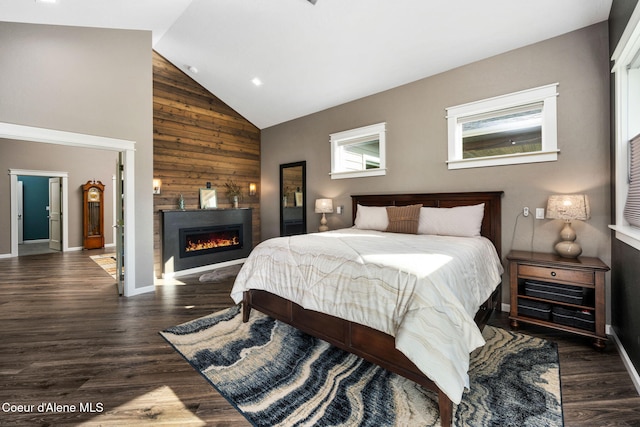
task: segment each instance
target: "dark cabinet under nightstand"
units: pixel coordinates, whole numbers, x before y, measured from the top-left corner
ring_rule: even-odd
[[[513,251],[508,254],[510,281],[510,316],[512,329],[519,328],[520,322],[534,324],[582,335],[592,337],[596,348],[603,348],[607,339],[605,331],[605,274],[610,268],[599,259],[590,257],[580,257],[576,259],[565,258],[552,254],[523,251]]]

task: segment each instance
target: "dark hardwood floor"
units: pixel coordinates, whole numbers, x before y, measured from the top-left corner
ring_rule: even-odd
[[[106,426],[157,425],[188,425],[244,426],[250,424],[172,349],[159,335],[158,331],[230,306],[232,302],[229,296],[232,280],[219,283],[200,283],[197,275],[181,278],[173,283],[158,283],[156,293],[127,298],[118,297],[113,279],[88,257],[103,250],[36,255],[0,260],[0,406],[0,426],[45,426],[95,425]],[[538,328],[523,327],[522,331],[553,340],[559,343],[565,426],[623,426],[640,425],[640,399],[612,343],[602,352],[593,351],[587,340]],[[508,327],[508,315],[500,314],[491,320],[494,325]]]

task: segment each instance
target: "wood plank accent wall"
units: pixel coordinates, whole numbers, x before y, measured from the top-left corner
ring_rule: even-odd
[[[231,208],[232,204],[227,197],[224,184],[231,179],[243,189],[243,196],[239,206],[253,208],[253,239],[254,245],[260,242],[260,202],[259,198],[260,168],[260,130],[156,52],[153,52],[153,79],[154,179],[162,180],[161,195],[154,195],[154,249],[156,274],[160,275],[160,209],[177,209],[180,193],[185,198],[185,209],[199,208],[199,188],[205,188],[207,181],[217,192],[218,208]],[[258,187],[256,196],[249,196],[249,185],[253,181]]]

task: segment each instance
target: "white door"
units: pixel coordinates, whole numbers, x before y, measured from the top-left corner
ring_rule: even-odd
[[[61,214],[62,216],[61,207],[61,178],[57,177],[53,178],[49,178],[49,248],[60,251],[62,248],[62,227]]]
[[[17,181],[17,204],[18,218],[17,216],[18,224],[18,243],[21,244],[24,242],[24,228],[23,215],[24,205],[23,192],[24,190],[22,181]]]

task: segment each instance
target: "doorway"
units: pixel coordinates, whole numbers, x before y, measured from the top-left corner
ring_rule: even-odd
[[[67,177],[67,172],[34,171],[30,170],[15,170],[11,169],[9,174],[17,174],[18,240],[18,256],[30,255],[62,251],[62,244],[64,232],[62,218],[62,210],[63,190],[66,198],[67,188],[62,186],[63,177]]]
[[[15,229],[15,235],[20,236],[19,227],[20,218],[24,219],[25,212],[11,216],[12,240],[12,247],[11,256],[16,256],[28,254],[51,252],[55,250],[64,252],[69,250],[68,241],[68,220],[67,215],[59,215],[60,212],[67,212],[68,208],[68,173],[59,171],[47,171],[16,169],[10,169],[12,212],[15,205],[16,212],[20,210],[19,195],[20,180],[19,177],[40,177],[46,180],[47,200],[49,210],[47,212],[47,238],[43,239],[45,244],[40,244],[42,241],[35,243],[39,246],[32,248],[20,247],[19,240],[15,242],[15,249],[13,239]],[[57,181],[60,188],[59,199],[56,204],[57,214],[54,223],[57,228],[56,230],[51,230],[51,203],[49,195],[51,183],[51,179]],[[22,244],[31,246],[26,243]]]
[[[131,141],[70,132],[5,123],[0,122],[0,137],[14,140],[35,142],[115,151],[122,153],[123,174],[124,178],[123,203],[127,208],[124,212],[124,222],[126,226],[124,234],[124,262],[127,267],[127,273],[124,278],[124,296],[130,296],[149,291],[135,288],[135,210],[135,142]],[[17,179],[16,175],[11,175],[11,207],[10,211],[11,223],[11,257],[18,257],[18,238]],[[68,250],[68,227],[64,226],[66,219],[63,215],[62,251]],[[62,203],[63,212],[68,209],[68,199],[63,192]],[[63,177],[63,188],[66,184],[67,179]]]

